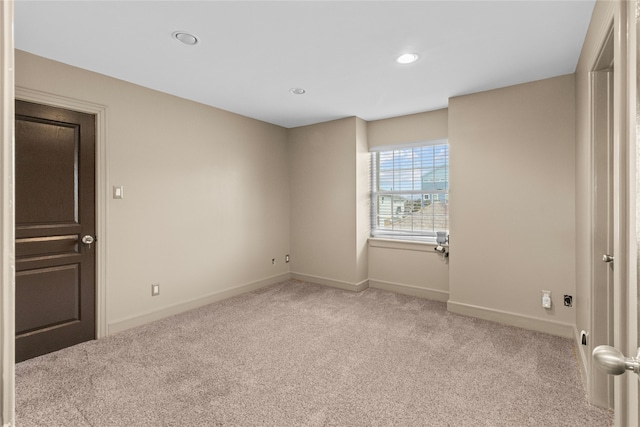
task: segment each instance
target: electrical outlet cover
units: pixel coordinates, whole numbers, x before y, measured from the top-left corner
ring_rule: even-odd
[[[550,309],[552,305],[551,292],[549,291],[542,290],[541,292],[542,296],[541,299],[541,303],[542,307],[546,309]]]

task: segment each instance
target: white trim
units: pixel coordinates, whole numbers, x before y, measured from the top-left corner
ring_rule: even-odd
[[[614,176],[613,180],[614,230],[613,254],[616,258],[616,264],[613,273],[614,278],[613,313],[613,346],[626,355],[635,355],[637,348],[629,348],[629,315],[628,293],[635,284],[629,282],[629,268],[633,266],[635,261],[630,259],[629,245],[635,240],[628,235],[635,227],[629,229],[627,221],[633,213],[627,204],[629,200],[630,180],[635,178],[628,178],[628,148],[636,141],[628,141],[629,130],[628,85],[627,79],[630,65],[627,61],[628,35],[628,20],[627,7],[630,2],[615,1],[614,18],[614,53],[613,136],[613,159]],[[616,377],[614,381],[614,422],[616,426],[637,425],[637,413],[633,411],[629,401],[636,393],[631,392],[632,382],[637,388],[637,378],[631,378],[629,374]],[[637,411],[637,399],[635,405]]]
[[[439,245],[435,243],[416,240],[412,241],[399,239],[386,239],[377,237],[368,239],[369,247],[403,250],[426,252],[441,255],[441,253],[435,252],[435,248]],[[448,247],[449,245],[445,243],[444,247]]]
[[[566,338],[573,338],[574,332],[574,325],[566,323],[542,319],[511,312],[502,311],[448,300],[447,304],[447,308],[450,312],[496,322],[525,329],[546,333]]]
[[[584,390],[588,394],[588,368],[589,364],[588,360],[589,346],[582,345],[580,332],[574,324],[574,337],[577,356],[578,367],[580,372]],[[589,344],[588,340],[586,344]]]
[[[294,279],[317,284],[333,287],[349,291],[357,292],[361,292],[369,287],[369,281],[370,280],[366,279],[358,283],[354,283],[336,280],[317,276],[303,274],[301,273],[291,272],[291,278]]]
[[[449,298],[449,292],[435,289],[423,288],[411,285],[382,281],[373,279],[369,279],[369,287],[379,289],[395,292],[401,294],[432,300],[447,302]]]
[[[219,301],[249,292],[290,279],[290,273],[285,273],[280,275],[274,276],[268,278],[219,291],[214,292],[205,296],[174,304],[157,310],[149,311],[145,313],[117,320],[109,323],[107,329],[109,335],[132,328],[184,312]]]
[[[15,98],[17,99],[96,115],[96,233],[97,239],[96,248],[96,337],[101,338],[107,335],[107,281],[108,248],[107,243],[108,205],[110,193],[108,187],[107,146],[107,137],[106,133],[107,125],[107,107],[103,105],[20,87],[15,87]]]
[[[637,41],[638,21],[637,14],[640,10],[640,4],[636,1],[626,2],[627,10],[626,46],[627,64],[626,86],[622,89],[626,95],[626,133],[624,137],[624,142],[627,148],[626,159],[627,174],[626,225],[624,229],[628,251],[627,256],[627,292],[626,301],[628,305],[626,310],[627,322],[627,355],[635,355],[639,346],[638,314],[638,223],[637,206],[639,189],[637,184],[638,170],[638,141],[637,128],[638,112],[637,105],[638,95],[637,78],[640,71],[637,67],[639,47]],[[640,410],[638,406],[640,398],[640,384],[637,377],[627,374],[629,378],[626,400],[627,421],[628,425],[640,425]]]
[[[15,200],[14,189],[14,77],[13,1],[3,1],[0,6],[1,37],[0,52],[0,79],[1,83],[0,98],[0,111],[1,119],[0,128],[2,144],[0,151],[0,278],[1,285],[0,294],[0,361],[2,368],[0,391],[0,422],[5,426],[12,426],[15,422],[15,315],[14,307],[15,291],[14,204]]]
[[[425,146],[442,145],[448,145],[449,143],[447,138],[440,138],[442,139],[426,140],[416,141],[407,143],[397,144],[382,146],[378,146],[370,147],[369,150],[370,153],[385,151],[394,151],[411,148],[421,147]]]

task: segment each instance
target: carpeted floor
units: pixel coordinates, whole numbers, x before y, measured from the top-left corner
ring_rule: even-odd
[[[373,289],[356,293],[295,281],[288,281],[99,340],[89,342],[16,365],[16,412],[18,426],[97,426],[450,426],[611,426],[613,414],[586,404],[571,340],[448,313],[445,304]]]

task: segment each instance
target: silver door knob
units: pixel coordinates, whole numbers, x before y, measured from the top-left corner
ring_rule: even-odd
[[[93,236],[89,235],[86,235],[82,237],[81,242],[86,245],[90,245],[95,242],[95,238]]]
[[[640,374],[640,348],[637,357],[624,358],[626,357],[617,349],[613,347],[605,345],[601,345],[594,349],[592,355],[596,364],[601,370],[610,375],[620,375],[628,371],[632,371],[637,374]]]
[[[614,261],[614,257],[613,256],[608,254],[604,254],[602,257],[602,261],[606,263],[610,263]]]

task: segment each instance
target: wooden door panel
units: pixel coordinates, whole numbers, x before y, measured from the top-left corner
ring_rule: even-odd
[[[51,236],[59,236],[65,234],[72,234],[79,235],[82,231],[82,227],[78,224],[44,224],[23,226],[16,224],[15,233],[18,239],[23,238],[27,238],[34,237],[32,238]]]
[[[16,241],[16,362],[95,338],[95,245],[89,246],[81,244],[82,235],[95,236],[95,116],[63,109],[20,101],[16,101],[15,151],[16,195]]]
[[[16,274],[16,305],[20,307],[29,307],[29,310],[21,310],[16,313],[16,335],[21,335],[40,329],[44,329],[75,322],[80,321],[80,266],[76,264],[67,265],[23,271]]]
[[[78,235],[62,235],[46,237],[42,237],[22,238],[16,239],[15,248],[15,253],[17,258],[27,258],[32,259],[41,256],[55,256],[74,255],[79,254],[79,248]]]
[[[16,157],[21,159],[20,167],[16,169],[16,215],[22,225],[28,224],[77,223],[78,176],[75,170],[80,128],[76,125],[71,126],[29,117],[24,117],[16,123],[16,134],[20,136],[20,143],[16,145]]]

